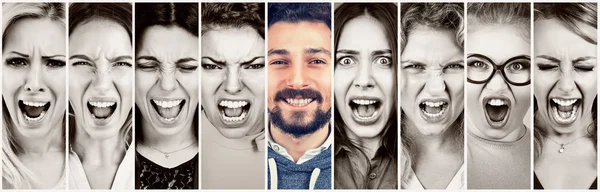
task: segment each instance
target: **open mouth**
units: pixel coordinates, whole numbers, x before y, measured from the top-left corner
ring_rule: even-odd
[[[375,121],[380,113],[381,103],[382,102],[378,99],[370,98],[360,98],[355,99],[352,99],[349,104],[350,108],[351,108],[353,113],[353,117],[356,122],[363,123],[371,123]]]
[[[315,100],[311,98],[305,98],[297,97],[295,98],[288,98],[284,99],[286,103],[295,107],[302,107],[306,106]]]
[[[88,101],[87,104],[88,109],[95,119],[107,119],[112,116],[117,107],[117,106],[116,102],[112,101]]]
[[[429,101],[424,101],[420,103],[419,104],[419,108],[421,109],[421,113],[425,120],[432,122],[436,122],[444,118],[446,113],[448,109],[448,101],[444,100],[431,100]]]
[[[151,104],[157,112],[163,119],[161,120],[168,122],[174,121],[177,118],[181,111],[185,103],[185,100],[181,99],[164,100],[152,99],[151,100]]]
[[[550,116],[553,116],[555,121],[560,124],[569,124],[573,123],[576,119],[579,106],[580,106],[581,100],[582,99],[570,99],[552,98],[550,101],[551,110],[552,115]]]
[[[49,102],[29,101],[19,100],[18,105],[23,115],[27,121],[32,122],[38,122],[42,120],[45,116],[51,104]]]
[[[484,99],[484,111],[489,125],[495,128],[502,128],[507,122],[510,113],[509,113],[511,105],[511,103],[509,99],[501,97],[491,97],[493,98],[488,98]]]
[[[223,119],[225,123],[238,123],[246,119],[249,110],[251,105],[250,102],[243,100],[222,100],[218,103],[218,107],[221,113]]]

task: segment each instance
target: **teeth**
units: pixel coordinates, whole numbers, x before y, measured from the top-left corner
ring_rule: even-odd
[[[171,108],[179,105],[183,100],[179,99],[177,100],[153,100],[159,107],[166,108]]]
[[[176,118],[177,117],[171,118],[166,118],[162,117],[164,121],[170,122],[171,121],[175,120]]]
[[[28,106],[39,107],[41,107],[45,105],[46,103],[47,105],[47,102],[43,102],[27,101],[23,101],[24,104]]]
[[[312,99],[286,99],[286,102],[294,106],[304,106],[312,102],[314,100]]]
[[[442,101],[434,102],[425,101],[424,104],[430,107],[438,107],[446,103]]]
[[[428,113],[427,111],[423,110],[422,110],[426,116],[433,117],[431,118],[437,117],[443,115],[444,111],[445,110],[442,110],[439,112],[435,114]]]
[[[230,108],[237,108],[244,107],[249,104],[248,103],[247,101],[242,101],[226,100],[222,100],[219,104],[219,106]]]
[[[376,100],[369,100],[359,99],[355,99],[351,101],[354,103],[360,105],[369,105],[373,104],[377,102]]]
[[[91,105],[95,107],[110,107],[116,104],[116,102],[89,102],[90,104]]]
[[[573,104],[578,100],[576,99],[560,99],[552,98],[553,102],[559,105],[564,106],[569,106]]]
[[[222,117],[225,121],[233,122],[237,121],[241,121],[246,117],[247,113],[248,112],[243,112],[240,116],[236,117],[229,117],[224,114],[223,112]]]
[[[494,106],[498,106],[507,105],[505,101],[502,99],[490,99],[488,102],[488,104]]]
[[[43,112],[41,112],[39,116],[34,118],[30,117],[25,114],[23,114],[23,115],[27,121],[31,121],[36,122],[42,120],[46,113],[44,110]]]

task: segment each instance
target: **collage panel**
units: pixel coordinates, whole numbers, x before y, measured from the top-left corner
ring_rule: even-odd
[[[265,184],[265,80],[266,76],[265,65],[265,3],[202,3],[201,60],[202,108],[201,118],[202,174],[202,189],[265,189]]]
[[[199,26],[198,3],[135,3],[135,100],[136,106],[135,135],[136,151],[135,174],[135,189],[199,189],[199,148],[198,143],[199,79],[198,75],[199,55]]]
[[[334,77],[334,131],[335,136],[334,159],[334,189],[398,189],[398,160],[397,145],[398,141],[397,90],[397,68],[398,6],[393,3],[336,3],[334,14],[334,48],[335,52]]]
[[[2,189],[66,189],[66,120],[67,92],[66,42],[65,3],[3,3],[2,24],[3,57],[2,74],[2,108],[3,122],[2,137],[2,163]]]
[[[466,189],[464,151],[464,33],[464,3],[401,3],[400,8],[400,26],[401,54],[400,59],[401,125],[401,137],[402,147],[400,175],[401,188],[410,190],[427,189],[437,189],[462,190]]]
[[[597,189],[597,75],[597,3],[534,3],[534,88],[534,185],[534,189]]]
[[[467,181],[469,189],[530,189],[531,151],[531,115],[529,115],[531,99],[531,72],[530,62],[531,42],[530,38],[531,12],[531,3],[467,3],[467,23],[466,46],[467,58],[466,62],[467,74],[466,92],[467,108]]]
[[[134,189],[133,165],[135,150],[131,145],[132,135],[133,80],[134,76],[132,46],[132,3],[71,3],[69,7],[69,62],[69,154],[68,189]]]
[[[332,80],[331,76],[333,71],[332,61],[331,20],[331,3],[268,3],[268,53],[267,95],[269,120],[267,180],[267,188],[272,189],[332,189],[331,164],[333,138],[331,120],[332,94]]]

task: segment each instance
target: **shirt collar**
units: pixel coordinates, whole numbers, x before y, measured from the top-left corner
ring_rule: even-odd
[[[296,164],[301,164],[313,158],[321,153],[321,152],[326,150],[332,145],[333,141],[333,135],[330,123],[328,126],[329,131],[328,135],[326,139],[319,147],[305,151],[305,153],[301,156]],[[282,146],[273,141],[273,139],[270,133],[269,131],[269,133],[268,146],[279,154],[285,157],[293,162],[294,161],[292,157],[288,153],[286,149]],[[270,124],[269,127],[270,129]]]

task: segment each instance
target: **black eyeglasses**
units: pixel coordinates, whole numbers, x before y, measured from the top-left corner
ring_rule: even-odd
[[[526,55],[522,55],[510,58],[505,63],[501,65],[497,65],[489,58],[483,55],[479,54],[472,54],[467,57],[467,81],[471,83],[477,84],[481,84],[489,82],[492,79],[496,72],[500,71],[505,81],[513,85],[518,86],[522,86],[530,84],[530,57]]]

